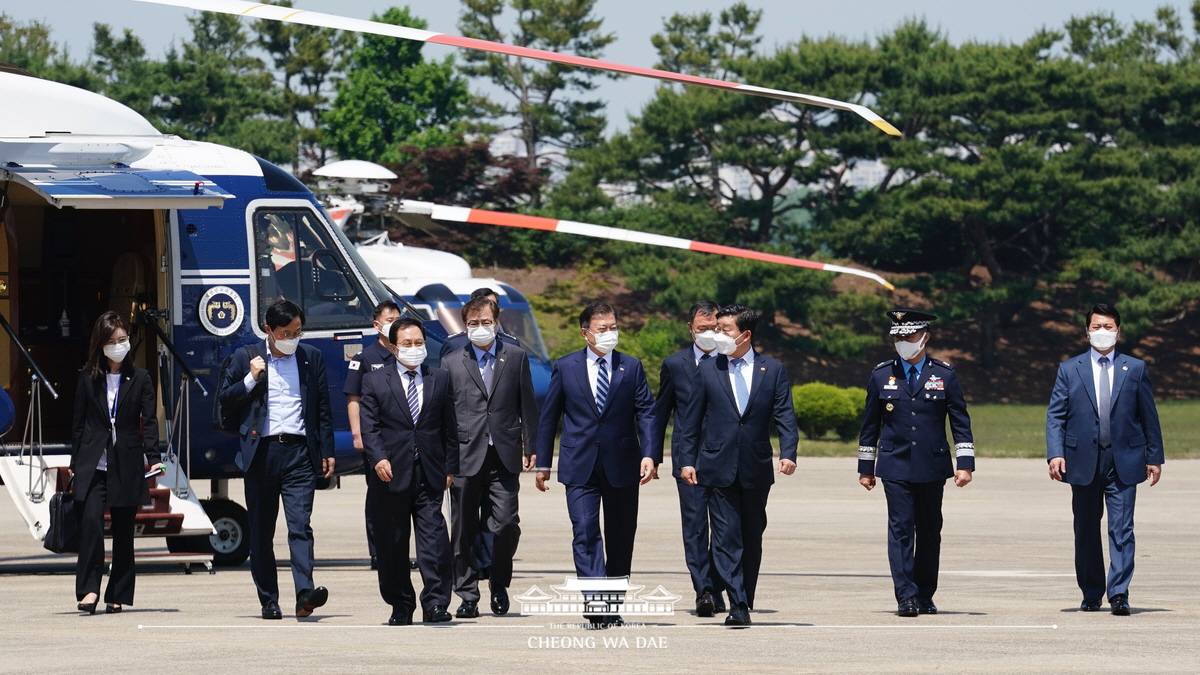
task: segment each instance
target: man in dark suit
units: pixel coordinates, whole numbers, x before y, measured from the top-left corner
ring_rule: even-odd
[[[493,556],[493,533],[487,528],[479,528],[474,546],[477,575],[480,580],[490,579],[490,575]],[[461,351],[471,344],[467,330],[448,336],[445,340],[440,351],[440,362],[444,362],[450,355]],[[514,336],[503,331],[498,316],[495,322],[495,340],[505,344],[520,347],[519,340]],[[499,307],[499,295],[490,287],[481,287],[471,293],[469,301],[479,298],[489,299]],[[491,503],[488,494],[484,492],[480,500],[478,522],[487,522],[490,516]]]
[[[753,606],[762,555],[762,537],[767,524],[766,503],[774,479],[770,427],[773,421],[779,434],[780,454],[778,472],[788,476],[795,472],[798,434],[789,381],[781,363],[752,349],[752,340],[760,319],[756,311],[734,303],[717,312],[716,348],[720,356],[702,362],[671,443],[673,459],[681,465],[681,478],[690,484],[703,486],[708,490],[714,566],[726,589],[730,603],[726,626],[748,626],[751,622],[748,610]]]
[[[490,582],[492,613],[506,615],[510,604],[507,589],[511,582],[513,558],[520,538],[518,499],[520,471],[533,469],[538,412],[527,354],[522,348],[501,342],[496,335],[499,307],[488,297],[478,297],[467,302],[461,310],[470,344],[442,359],[441,365],[449,374],[454,397],[459,443],[459,471],[451,486],[452,514],[451,539],[454,564],[455,591],[463,600],[456,614],[457,618],[478,618],[479,570],[475,552],[482,500],[490,504],[483,525],[492,535]]]
[[[391,299],[380,302],[375,308],[373,316],[373,325],[376,331],[367,345],[349,361],[343,392],[347,400],[347,414],[354,448],[362,453],[363,449],[360,427],[360,403],[362,380],[367,373],[394,365],[395,359],[393,348],[389,338],[391,323],[401,317],[399,306]],[[377,569],[377,554],[373,536],[373,524],[370,505],[365,504],[365,524],[372,569]]]
[[[882,362],[874,368],[869,382],[860,439],[858,467],[860,485],[871,491],[879,478],[883,480],[888,512],[888,554],[899,616],[908,617],[939,612],[932,599],[937,588],[940,556],[943,490],[946,479],[953,477],[960,488],[971,482],[974,465],[974,445],[965,401],[953,366],[927,356],[928,325],[935,315],[910,309],[893,309],[887,313],[892,322],[890,332],[899,358]],[[945,431],[948,417],[955,443],[953,462]]]
[[[330,397],[323,354],[315,348],[300,343],[305,316],[298,306],[287,300],[278,300],[266,310],[264,327],[267,337],[263,356],[250,357],[245,348],[236,351],[218,394],[225,409],[239,411],[241,444],[235,461],[244,474],[246,502],[250,523],[250,552],[251,570],[265,619],[281,619],[282,613],[278,603],[278,586],[273,541],[280,500],[288,529],[291,568],[296,591],[296,617],[306,617],[328,600],[328,589],[315,586],[312,576],[314,560],[313,535],[310,522],[318,474],[328,479],[334,472],[334,445]]]
[[[563,427],[559,448],[558,478],[566,487],[567,506],[573,532],[573,556],[578,578],[621,577],[630,574],[637,519],[639,485],[648,482],[655,474],[653,401],[641,361],[614,350],[618,340],[618,327],[615,309],[606,303],[592,302],[580,314],[581,334],[588,346],[555,362],[538,429],[535,484],[540,491],[546,491],[554,456],[554,440],[561,419]],[[587,615],[594,628],[621,622],[619,615]],[[601,537],[600,510],[604,509],[604,533]]]
[[[1128,589],[1135,563],[1134,508],[1137,485],[1149,479],[1151,487],[1158,482],[1165,457],[1163,441],[1147,365],[1142,360],[1114,350],[1120,333],[1120,316],[1114,306],[1102,303],[1096,305],[1087,313],[1086,328],[1092,349],[1060,364],[1047,412],[1046,436],[1049,477],[1072,485],[1076,577],[1083,596],[1081,611],[1099,611],[1106,589],[1112,615],[1129,615]],[[1110,566],[1106,584],[1099,523],[1107,504]]]
[[[426,355],[424,326],[412,318],[401,318],[391,324],[389,340],[395,345],[397,365],[368,373],[364,379],[360,404],[360,426],[369,469],[367,473],[368,498],[375,526],[380,594],[391,609],[388,625],[411,625],[417,599],[410,577],[408,548],[412,524],[416,532],[416,555],[424,586],[420,599],[425,623],[450,622],[451,558],[445,520],[441,514],[442,496],[459,468],[458,434],[449,375],[444,370],[423,365]]]
[[[712,301],[701,301],[694,304],[689,312],[688,329],[694,341],[688,347],[666,358],[663,362],[660,373],[660,387],[655,401],[654,414],[656,425],[655,445],[657,452],[656,462],[662,462],[667,425],[674,413],[683,409],[689,399],[700,363],[715,356],[716,315],[720,308]],[[689,483],[680,477],[682,466],[676,461],[672,461],[672,474],[676,480],[681,512],[681,521],[685,558],[696,596],[696,612],[699,617],[712,617],[716,613],[726,611],[723,595],[723,586],[712,564],[712,551],[709,529],[709,507],[707,490],[702,486]],[[677,413],[675,418],[677,434],[680,417]]]

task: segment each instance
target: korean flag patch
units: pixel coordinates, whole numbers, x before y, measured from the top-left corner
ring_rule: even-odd
[[[359,370],[360,368],[361,362],[357,360],[349,360],[349,370]]]

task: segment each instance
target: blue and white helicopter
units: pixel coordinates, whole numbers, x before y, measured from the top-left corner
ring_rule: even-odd
[[[299,303],[306,312],[305,340],[325,354],[332,397],[339,402],[348,359],[373,337],[372,308],[383,299],[399,299],[372,272],[310,191],[287,171],[238,149],[161,134],[143,116],[103,96],[0,67],[0,93],[8,104],[0,108],[0,319],[0,344],[0,423],[25,420],[19,444],[14,429],[0,448],[0,476],[35,539],[42,539],[49,524],[49,496],[63,488],[69,457],[71,404],[63,399],[84,360],[87,334],[95,317],[109,308],[124,313],[134,326],[135,359],[159,381],[160,419],[169,470],[157,479],[155,504],[138,516],[139,535],[167,537],[170,560],[240,564],[249,553],[245,510],[230,497],[229,481],[241,476],[233,462],[237,440],[212,430],[209,423],[220,363],[241,345],[265,339],[259,318],[264,307],[281,296]],[[136,0],[263,19],[298,22],[559,62],[853,112],[894,136],[900,132],[860,104],[649,69],[238,0]],[[469,209],[429,206],[433,219],[533,228],[762,259],[764,254],[678,239],[569,222],[552,223]],[[344,405],[333,405],[338,471],[358,469],[362,458],[352,447]],[[860,270],[769,255],[769,261],[861,275],[887,282]],[[445,330],[430,321],[431,354],[437,355]],[[199,501],[190,481],[211,480],[207,500]]]

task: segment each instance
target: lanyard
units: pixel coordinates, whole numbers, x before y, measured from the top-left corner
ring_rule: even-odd
[[[116,390],[114,391],[113,398],[110,410],[110,421],[115,427],[115,419],[117,407],[117,403],[119,399],[120,381],[119,376],[117,380]]]

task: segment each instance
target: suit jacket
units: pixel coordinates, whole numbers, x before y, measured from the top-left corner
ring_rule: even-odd
[[[898,357],[876,365],[870,377],[860,436],[858,472],[886,479],[926,483],[941,481],[953,476],[955,460],[959,469],[974,469],[974,443],[965,401],[955,370],[950,364],[926,356],[914,389],[909,389],[903,363]],[[946,433],[947,417],[956,447],[953,461]]]
[[[324,359],[322,354],[317,348],[301,343],[295,354],[301,391],[301,406],[305,427],[307,451],[315,472],[319,477],[322,473],[322,459],[334,457],[334,442],[330,396]],[[235,460],[242,472],[248,471],[253,462],[267,416],[268,370],[264,370],[253,389],[246,391],[243,381],[249,371],[250,358],[245,349],[239,347],[234,355],[218,394],[224,407],[238,411],[240,422],[240,448]],[[269,358],[269,347],[261,345],[259,351],[264,359]]]
[[[773,420],[779,436],[780,458],[795,461],[799,437],[788,378],[782,363],[755,351],[749,401],[743,415],[738,414],[735,396],[729,377],[730,359],[724,355],[701,362],[689,399],[683,408],[673,437],[672,452],[681,467],[695,467],[698,484],[714,487],[728,487],[736,481],[745,488],[760,488],[774,484],[773,451],[770,440],[770,425]]]
[[[664,457],[665,436],[668,423],[674,413],[675,433],[679,432],[682,410],[690,397],[696,375],[699,369],[695,359],[695,348],[690,344],[687,348],[669,356],[663,361],[660,372],[660,387],[654,403],[656,464],[662,462]],[[672,475],[679,479],[682,466],[678,461],[673,461]]]
[[[537,468],[552,468],[554,440],[561,419],[563,428],[559,446],[559,482],[568,485],[582,485],[587,483],[598,461],[602,464],[606,478],[613,487],[625,487],[639,483],[641,459],[655,457],[653,401],[642,364],[638,359],[616,351],[610,352],[611,362],[609,392],[603,414],[598,411],[588,377],[586,352],[582,350],[560,358],[554,366],[542,412],[537,439]]]
[[[515,474],[522,471],[524,453],[533,454],[536,446],[538,411],[527,354],[522,348],[497,340],[495,344],[496,358],[493,363],[492,386],[490,391],[485,390],[474,347],[471,343],[444,358],[440,365],[449,375],[458,427],[459,475],[474,476],[482,469],[488,448],[489,433],[500,459],[507,470]]]
[[[1076,485],[1088,485],[1095,479],[1099,452],[1099,422],[1095,386],[1090,355],[1087,351],[1060,364],[1047,412],[1046,430],[1047,460],[1062,456],[1066,461],[1065,482]],[[1146,362],[1123,353],[1112,352],[1113,380],[1110,401],[1110,424],[1111,448],[1117,475],[1124,484],[1133,485],[1146,480],[1146,465],[1161,465],[1165,458],[1161,431]]]
[[[107,397],[106,377],[93,378],[89,367],[80,372],[74,403],[71,468],[75,475],[75,495],[77,500],[83,500],[103,453],[107,450],[107,506],[125,507],[148,503],[149,494],[144,476],[146,463],[155,464],[162,461],[158,446],[156,399],[152,378],[145,369],[134,366],[122,371],[117,400],[116,421],[116,439],[114,444]]]
[[[360,407],[360,424],[367,463],[367,482],[369,488],[398,492],[412,488],[413,455],[417,452],[427,479],[432,485],[444,484],[445,475],[459,473],[459,455],[458,432],[448,373],[441,368],[420,367],[423,383],[420,412],[414,425],[401,375],[395,365],[366,374],[363,380]],[[393,479],[385,484],[375,475],[374,466],[382,460],[390,461]]]

